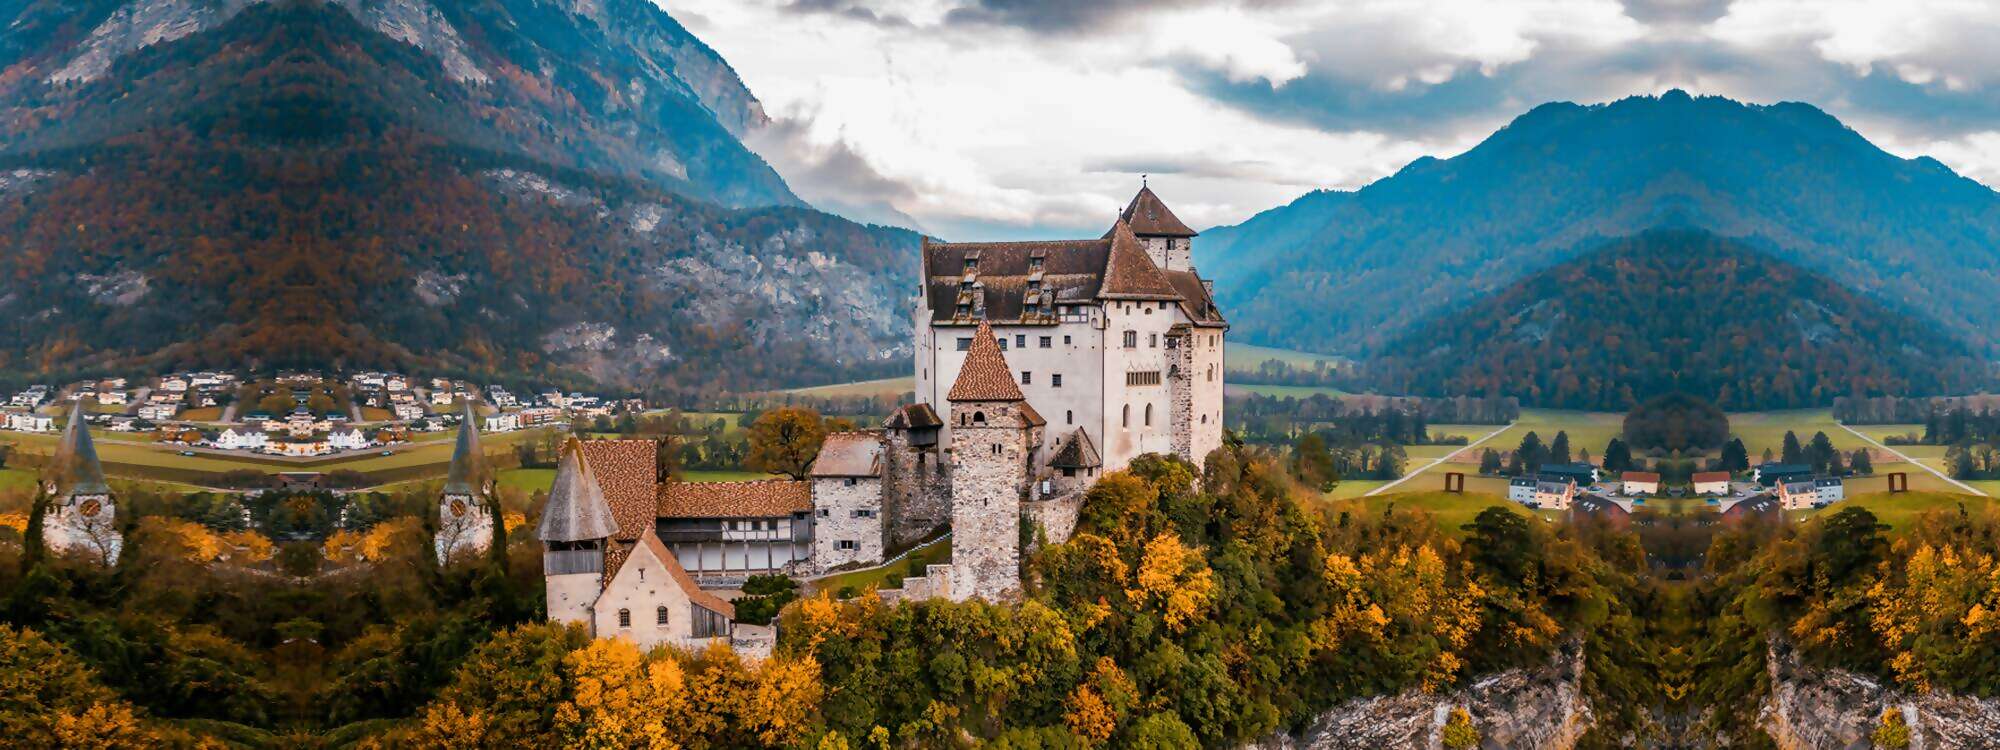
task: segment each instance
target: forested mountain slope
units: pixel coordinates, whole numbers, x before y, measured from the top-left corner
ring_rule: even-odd
[[[1653,395],[1680,391],[1700,395],[1727,409],[1762,410],[1826,405],[1838,396],[1965,394],[1990,384],[1987,368],[1965,342],[1920,319],[1896,312],[1827,278],[1713,234],[1686,230],[1659,230],[1607,244],[1571,262],[1533,274],[1474,301],[1434,314],[1392,340],[1364,367],[1372,383],[1392,391],[1431,395],[1515,396],[1534,406],[1622,411]]]
[[[11,330],[0,350],[0,372],[45,374],[190,365],[375,365],[588,379],[667,392],[774,387],[807,377],[878,376],[903,369],[908,323],[890,306],[914,271],[914,234],[860,225],[798,205],[780,179],[728,132],[758,123],[762,111],[720,63],[683,32],[642,0],[578,4],[583,12],[643,14],[605,20],[625,42],[582,34],[593,22],[547,3],[513,0],[427,5],[401,1],[250,4],[152,0],[128,4],[34,2],[12,22],[37,29],[11,38],[0,96],[8,127],[0,154],[0,316]],[[123,13],[192,9],[191,26],[145,25],[161,42],[124,51],[89,79],[49,78],[88,57]],[[435,23],[411,45],[376,17],[400,8]],[[676,94],[641,73],[707,72]],[[631,53],[645,44],[663,45],[686,59]],[[634,77],[579,96],[612,70]],[[451,29],[464,60],[435,45]],[[654,109],[602,109],[618,98]]]
[[[1392,176],[1353,192],[1316,192],[1236,226],[1207,230],[1196,246],[1200,268],[1215,274],[1218,294],[1243,340],[1332,353],[1369,353],[1396,339],[1425,314],[1505,287],[1523,277],[1560,264],[1606,241],[1654,228],[1699,228],[1730,237],[1832,279],[1890,307],[1934,320],[1987,355],[2000,343],[2000,307],[1990,303],[2000,288],[2000,196],[1929,158],[1905,159],[1886,153],[1818,108],[1794,103],[1758,106],[1675,92],[1600,105],[1548,104],[1533,109],[1467,152],[1447,160],[1420,159]]]

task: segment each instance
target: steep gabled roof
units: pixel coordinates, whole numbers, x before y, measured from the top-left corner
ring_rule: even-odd
[[[1142,236],[1171,237],[1182,238],[1195,237],[1197,233],[1182,223],[1148,187],[1143,186],[1119,217],[1131,226],[1135,233]]]
[[[580,444],[618,526],[617,540],[634,543],[655,521],[657,474],[657,444],[651,440],[627,439],[623,440],[593,440]]]
[[[948,401],[999,401],[1016,402],[1026,400],[1019,388],[989,325],[983,320],[979,325],[957,378],[947,395]]]
[[[1136,299],[1179,300],[1184,299],[1157,266],[1129,225],[1121,219],[1106,236],[1111,240],[1111,247],[1098,297],[1102,299]]]
[[[109,494],[109,488],[85,421],[82,401],[78,399],[58,446],[56,457],[56,480],[59,493],[64,496]]]
[[[561,456],[536,535],[540,540],[570,542],[611,538],[619,533],[620,528],[579,442],[572,437],[562,447]]]
[[[700,588],[698,584],[678,561],[676,555],[666,548],[653,529],[649,527],[635,543],[634,549],[642,547],[650,551],[678,586],[695,604],[733,620],[735,612],[732,604]],[[605,579],[607,586],[627,566],[636,555],[628,553],[613,566],[608,566],[610,573]]]
[[[458,495],[475,495],[480,488],[483,457],[480,446],[476,418],[469,399],[464,402],[461,426],[457,436],[447,477],[443,490],[445,494]]]
[[[884,424],[886,429],[932,429],[942,427],[944,423],[932,406],[921,402],[904,406],[894,411]]]
[[[1101,457],[1083,429],[1079,427],[1059,443],[1049,462],[1049,466],[1056,468],[1097,468],[1102,466]]]

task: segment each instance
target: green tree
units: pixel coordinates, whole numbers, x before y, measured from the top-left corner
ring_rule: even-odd
[[[1479,467],[1479,473],[1483,475],[1496,475],[1502,470],[1502,462],[1498,452],[1490,448],[1486,448],[1482,452]]]
[[[1873,475],[1872,458],[1866,448],[1854,450],[1848,466],[1855,475]]]
[[[1816,473],[1825,473],[1829,470],[1827,466],[1836,453],[1835,449],[1827,435],[1822,431],[1816,433],[1806,447],[1806,459]]]
[[[1325,488],[1332,483],[1338,481],[1339,476],[1334,467],[1331,454],[1323,438],[1316,432],[1308,432],[1295,443],[1293,450],[1293,473],[1301,481],[1310,486]]]
[[[1806,456],[1799,440],[1795,433],[1788,430],[1783,437],[1781,456],[1781,463],[1797,465],[1806,463]]]
[[[1572,463],[1572,451],[1569,437],[1565,431],[1559,431],[1549,447],[1549,456],[1548,463],[1561,465]]]
[[[796,480],[802,480],[824,441],[826,432],[819,414],[811,409],[789,407],[770,410],[759,416],[749,429],[749,452],[747,463],[751,468],[768,472],[785,474]]]
[[[1611,438],[1607,445],[1604,454],[1602,468],[1609,472],[1624,472],[1632,467],[1632,458],[1629,448],[1624,441],[1618,438]]]
[[[1748,471],[1749,467],[1749,459],[1746,447],[1740,438],[1732,438],[1723,448],[1720,458],[1720,470],[1732,472]]]
[[[1547,450],[1536,432],[1530,430],[1523,438],[1517,450],[1517,454],[1526,471],[1536,471],[1547,459]]]

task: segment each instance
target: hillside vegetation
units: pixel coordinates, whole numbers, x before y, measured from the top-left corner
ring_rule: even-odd
[[[1613,242],[1569,263],[1534,274],[1468,304],[1436,314],[1388,342],[1364,367],[1371,383],[1392,391],[1428,395],[1516,396],[1526,405],[1555,408],[1622,411],[1653,395],[1680,392],[1697,395],[1725,409],[1748,411],[1823,406],[1841,396],[1928,395],[1972,392],[1991,381],[1969,345],[1920,319],[1895,311],[1832,280],[1727,239],[1700,232],[1663,230]]]

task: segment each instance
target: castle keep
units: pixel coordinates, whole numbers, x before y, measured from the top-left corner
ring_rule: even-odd
[[[1140,191],[1105,235],[1095,240],[1005,243],[922,243],[923,280],[914,305],[916,401],[892,412],[877,429],[829,434],[805,479],[696,484],[661,480],[649,441],[595,441],[566,445],[538,535],[544,543],[550,619],[587,622],[598,636],[691,644],[728,635],[729,605],[701,591],[696,582],[731,585],[753,574],[807,575],[881,564],[887,554],[951,531],[951,563],[933,565],[885,598],[1018,599],[1023,541],[1065,542],[1073,529],[1083,493],[1096,478],[1148,453],[1173,454],[1200,466],[1222,440],[1224,319],[1192,264],[1192,232],[1147,188]],[[632,626],[634,611],[658,619]]]

